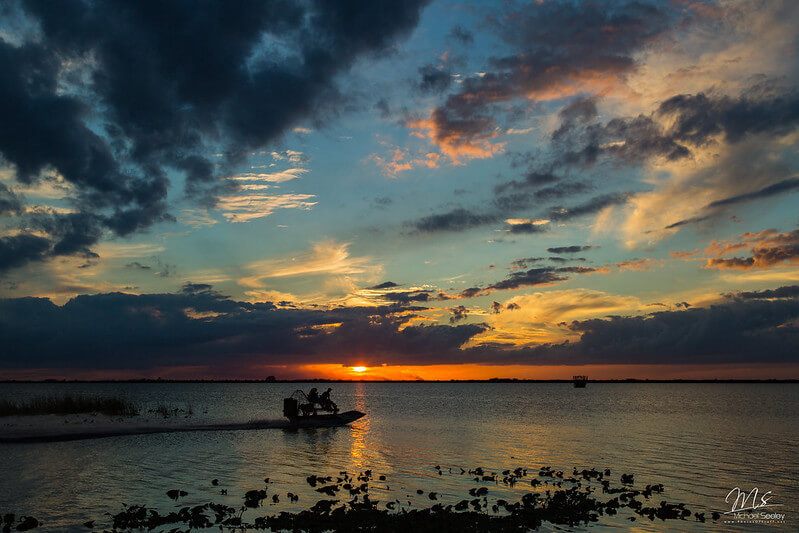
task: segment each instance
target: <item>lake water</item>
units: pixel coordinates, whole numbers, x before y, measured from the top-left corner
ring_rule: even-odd
[[[436,491],[442,503],[457,503],[475,483],[458,469],[481,467],[496,471],[522,466],[534,470],[546,465],[569,472],[574,468],[610,468],[615,484],[622,473],[635,473],[636,488],[649,483],[664,483],[666,492],[652,498],[685,503],[694,511],[730,510],[724,498],[733,487],[773,492],[771,511],[786,514],[785,523],[768,526],[772,530],[799,530],[799,388],[792,384],[590,384],[583,390],[567,384],[341,383],[331,385],[341,410],[356,409],[369,414],[351,427],[292,431],[277,430],[143,435],[59,443],[0,445],[0,511],[34,515],[53,529],[70,529],[92,518],[102,525],[105,512],[120,512],[123,503],[153,505],[164,511],[210,501],[240,506],[245,490],[263,487],[263,478],[271,478],[270,493],[297,492],[299,503],[267,504],[253,516],[306,508],[322,497],[304,482],[309,474],[327,475],[371,469],[388,477],[385,483],[373,483],[372,498],[384,501],[396,497],[425,507],[432,503],[415,490]],[[280,418],[281,400],[301,385],[275,383],[267,384],[1,384],[0,396],[18,399],[42,394],[87,393],[125,396],[147,409],[161,402],[178,406],[191,403],[198,421]],[[638,531],[752,530],[758,526],[673,521],[652,523],[642,518],[631,524],[623,513],[613,518],[605,517],[590,529],[634,528]],[[517,499],[531,488],[526,481],[513,487],[490,485],[490,496]],[[165,497],[166,490],[183,489],[190,495],[176,504]]]

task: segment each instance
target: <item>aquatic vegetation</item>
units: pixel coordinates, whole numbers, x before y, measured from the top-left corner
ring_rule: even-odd
[[[166,492],[167,496],[171,499],[177,501],[179,498],[187,496],[189,494],[185,491],[176,489],[173,489]]]
[[[136,416],[139,412],[137,406],[132,402],[124,398],[78,395],[67,395],[63,396],[41,396],[22,401],[17,401],[6,399],[0,399],[0,417],[6,416],[61,415],[95,413],[111,416]]]
[[[14,513],[4,513],[0,522],[0,527],[2,527],[2,532],[5,533],[12,531],[27,531],[38,527],[41,525],[37,519],[29,516],[21,516],[17,522],[15,519],[16,517]]]
[[[282,511],[274,515],[251,518],[243,516],[246,510],[258,508],[267,497],[267,489],[256,489],[245,492],[243,507],[238,508],[210,503],[181,509],[162,516],[157,510],[140,506],[129,506],[112,517],[114,529],[150,529],[163,526],[216,527],[223,529],[260,529],[316,532],[331,531],[385,531],[390,532],[455,530],[460,531],[527,531],[539,529],[544,523],[571,527],[596,523],[604,516],[613,516],[623,511],[632,515],[626,518],[631,521],[641,518],[664,521],[693,519],[702,523],[708,519],[705,512],[693,512],[683,503],[673,503],[663,500],[656,504],[648,504],[649,497],[664,491],[662,484],[647,485],[643,490],[631,488],[632,475],[625,475],[626,485],[614,488],[605,477],[611,475],[609,470],[574,470],[571,477],[564,477],[564,472],[545,467],[538,472],[545,479],[534,485],[549,485],[556,488],[523,494],[518,501],[512,502],[501,498],[489,500],[489,487],[481,486],[467,490],[472,499],[465,499],[453,504],[438,503],[426,508],[413,508],[409,500],[405,506],[399,499],[383,502],[371,499],[368,491],[373,475],[369,470],[353,477],[344,471],[338,476],[309,475],[306,480],[316,491],[334,498],[316,501],[310,508],[297,512]],[[519,468],[495,473],[478,468],[467,472],[480,478],[492,478],[491,483],[512,485],[529,474],[527,469]],[[350,492],[351,499],[336,499],[335,494]],[[427,492],[429,500],[438,500],[438,492]],[[277,493],[270,496],[273,504],[281,503]],[[299,500],[295,494],[287,493],[290,503]],[[450,474],[463,475],[468,471],[462,469],[460,474],[449,469]],[[715,522],[721,515],[714,511],[711,516]],[[416,493],[421,496],[426,492],[419,488]],[[379,475],[378,480],[385,481],[386,475]]]
[[[148,409],[147,413],[155,414],[166,418],[182,416],[188,418],[194,415],[194,409],[191,403],[186,404],[185,407],[177,407],[168,405],[160,402],[156,407]]]
[[[282,504],[278,492],[268,494],[269,478],[264,479],[267,488],[249,490],[243,496],[243,505],[236,507],[213,503],[185,507],[163,514],[157,509],[139,505],[125,505],[121,511],[111,516],[111,528],[115,530],[152,529],[166,527],[173,530],[217,527],[221,530],[250,529],[300,531],[319,533],[326,531],[436,532],[441,531],[530,531],[539,529],[543,524],[572,527],[598,523],[603,517],[626,513],[622,518],[632,522],[645,518],[651,521],[681,520],[708,521],[707,512],[693,512],[684,503],[661,500],[656,504],[650,502],[651,496],[665,492],[663,484],[650,484],[641,489],[632,488],[633,474],[625,474],[622,486],[612,486],[608,478],[610,470],[574,469],[571,476],[544,466],[529,483],[539,491],[522,494],[517,501],[490,497],[489,487],[483,485],[463,490],[470,496],[454,503],[447,503],[451,496],[417,489],[416,493],[438,503],[415,509],[410,500],[392,499],[388,501],[373,500],[369,493],[371,480],[387,481],[384,474],[375,477],[370,469],[355,476],[343,471],[337,476],[310,475],[305,479],[312,488],[328,497],[317,501],[307,509],[293,512],[283,511],[267,516],[247,517],[270,496],[271,506]],[[472,470],[448,468],[449,475],[464,476],[464,480],[475,479],[480,483],[511,486],[530,475],[524,468],[491,472],[479,467]],[[40,524],[32,517],[22,517],[16,525],[14,515],[9,513],[3,519],[4,531],[33,529]],[[185,491],[174,489],[165,494],[175,501],[187,495]],[[293,504],[300,499],[294,492],[287,492],[287,500]],[[721,513],[712,511],[710,519],[718,521]],[[220,481],[213,479],[211,484],[217,487]],[[444,472],[439,466],[435,471]]]

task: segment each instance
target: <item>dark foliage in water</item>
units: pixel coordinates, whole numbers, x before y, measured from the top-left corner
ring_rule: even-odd
[[[51,414],[60,415],[96,413],[112,416],[134,416],[138,414],[138,409],[136,405],[128,400],[123,398],[84,396],[68,396],[42,396],[23,401],[16,401],[5,399],[0,399],[0,416],[14,416],[47,415]]]
[[[29,516],[21,516],[17,521],[14,513],[6,513],[1,515],[0,525],[3,533],[7,533],[11,531],[27,531],[38,527],[41,525],[37,519]]]
[[[155,408],[148,409],[147,413],[156,414],[166,419],[167,418],[181,416],[188,418],[194,415],[194,409],[191,403],[186,404],[185,408],[170,406],[160,402]]]
[[[164,526],[185,526],[192,528],[264,529],[313,532],[336,531],[438,532],[443,531],[521,531],[538,529],[545,523],[571,527],[598,522],[604,516],[613,516],[624,510],[631,515],[627,519],[634,522],[638,517],[664,521],[693,519],[702,523],[706,520],[705,513],[693,513],[682,503],[670,503],[664,500],[656,504],[649,504],[650,496],[664,492],[663,484],[648,485],[641,490],[630,487],[634,483],[632,475],[623,476],[627,484],[620,487],[610,486],[610,470],[573,470],[571,476],[544,466],[531,481],[531,486],[548,485],[548,490],[524,494],[519,501],[512,502],[502,499],[488,500],[489,489],[485,485],[468,490],[469,498],[454,504],[437,503],[428,508],[414,509],[397,499],[383,502],[371,499],[368,492],[373,473],[368,470],[356,476],[343,471],[337,476],[308,476],[306,481],[319,492],[333,497],[320,500],[306,510],[245,519],[243,515],[248,508],[257,508],[268,495],[265,489],[250,490],[244,496],[244,505],[238,508],[210,503],[181,509],[162,516],[157,510],[141,506],[130,506],[112,517],[114,530],[157,528]],[[527,469],[520,468],[491,473],[479,468],[456,471],[449,469],[449,474],[475,476],[475,482],[513,485],[529,475]],[[276,503],[280,500],[275,493],[271,500]],[[711,517],[716,521],[720,514],[713,512]],[[437,493],[431,492],[427,496],[432,500]],[[443,470],[437,466],[436,471],[443,476]],[[379,475],[378,479],[385,482],[385,475]]]

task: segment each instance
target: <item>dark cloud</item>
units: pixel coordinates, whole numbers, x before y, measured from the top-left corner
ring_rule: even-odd
[[[64,375],[79,369],[146,369],[188,366],[203,366],[210,375],[234,368],[247,369],[247,364],[350,363],[352,350],[369,354],[369,364],[429,364],[474,362],[500,364],[676,364],[797,362],[799,351],[799,290],[794,286],[733,295],[722,304],[634,316],[617,316],[570,322],[564,325],[580,337],[577,341],[523,348],[499,344],[484,344],[466,349],[463,345],[487,329],[483,324],[407,326],[405,312],[397,314],[392,307],[371,307],[319,310],[280,308],[270,303],[237,302],[219,295],[211,287],[197,284],[178,294],[133,295],[117,293],[75,297],[61,307],[43,298],[0,299],[0,340],[4,348],[0,360],[1,369],[55,369]],[[453,308],[453,318],[468,313],[466,306]],[[518,304],[506,304],[505,310],[519,309]]]
[[[127,268],[139,270],[151,270],[152,268],[151,266],[143,264],[137,261],[133,261],[135,262],[128,263],[124,266]]]
[[[600,195],[590,199],[583,203],[569,208],[563,207],[558,207],[552,208],[549,212],[549,218],[560,221],[596,213],[607,207],[626,203],[632,193],[624,192],[611,193]]]
[[[751,299],[763,299],[786,298],[799,298],[799,286],[795,285],[790,286],[784,286],[774,289],[769,289],[760,291],[740,292],[728,295],[727,296],[732,298]]]
[[[371,287],[368,289],[377,290],[392,288],[400,286],[396,283],[391,281],[386,281]]]
[[[655,157],[663,157],[669,160],[676,160],[690,156],[690,150],[678,142],[669,134],[651,117],[640,115],[634,118],[615,118],[604,124],[591,124],[578,127],[568,123],[563,123],[553,136],[553,140],[560,153],[558,157],[558,165],[593,165],[603,154],[632,164]]]
[[[416,232],[425,233],[430,233],[448,231],[459,231],[498,221],[501,217],[497,214],[486,213],[488,214],[475,213],[463,208],[456,208],[448,212],[441,214],[436,214],[423,217],[410,223]]]
[[[4,184],[0,182],[0,215],[17,214],[22,210],[22,201],[15,193]]]
[[[595,123],[596,114],[591,109],[592,101],[577,100],[561,111],[561,124],[552,137],[557,152],[555,166],[572,165],[593,165],[601,156],[608,156],[620,161],[634,163],[657,157],[676,160],[691,156],[691,146],[703,146],[720,136],[728,143],[735,143],[750,135],[762,133],[780,135],[794,131],[799,123],[799,94],[795,91],[779,93],[775,90],[758,97],[744,95],[736,98],[700,93],[692,95],[677,95],[663,102],[653,114],[634,117],[616,117],[605,123]],[[789,181],[782,185],[778,184],[762,192],[763,197],[787,191],[796,187]],[[752,197],[733,198],[732,203],[761,197],[758,190]],[[664,120],[672,125],[666,128],[660,125]],[[756,93],[756,89],[748,89],[748,93]]]
[[[710,208],[724,207],[730,205],[737,204],[777,195],[799,189],[799,178],[793,178],[784,180],[749,193],[733,196],[712,202],[705,207]]]
[[[699,216],[693,217],[686,219],[681,220],[677,222],[670,224],[664,227],[664,229],[672,229],[687,225],[709,220],[713,215],[701,215]]]
[[[280,308],[270,303],[248,303],[226,299],[204,284],[187,284],[181,293],[138,295],[116,293],[76,297],[60,307],[43,298],[0,299],[0,340],[4,344],[0,364],[3,369],[21,368],[94,369],[137,369],[189,365],[207,365],[214,368],[232,368],[248,363],[342,362],[349,359],[354,347],[378,361],[428,363],[437,357],[448,358],[457,354],[462,344],[485,329],[484,325],[434,326],[409,326],[399,329],[408,317],[395,314],[391,307],[342,308],[330,311]],[[334,327],[320,327],[340,323]]]
[[[531,265],[531,264],[538,263],[546,259],[545,257],[529,257],[525,258],[522,258],[515,260],[511,263],[511,268],[516,269],[524,269]]]
[[[0,237],[0,272],[5,270],[23,265],[31,261],[39,260],[47,257],[51,248],[51,242],[46,238],[31,234],[21,234],[17,235]]]
[[[556,254],[570,254],[577,253],[590,250],[596,247],[589,245],[572,245],[568,246],[563,246],[546,248],[548,252]]]
[[[548,224],[536,224],[532,222],[524,222],[522,223],[508,224],[507,227],[511,234],[530,234],[543,233],[548,231]]]
[[[374,107],[380,114],[381,118],[387,119],[391,117],[391,108],[389,102],[385,98],[381,98],[375,103]]]
[[[458,41],[463,44],[470,44],[474,41],[474,37],[472,33],[468,30],[459,25],[455,25],[451,30],[449,34],[450,36]]]
[[[754,235],[750,243],[740,243],[735,246],[735,249],[746,246],[751,246],[751,256],[726,258],[720,257],[707,259],[706,267],[713,269],[740,269],[769,268],[784,263],[799,263],[799,230],[783,233],[779,233],[772,230],[760,235]]]
[[[415,302],[426,302],[435,298],[431,291],[427,290],[422,290],[420,291],[404,291],[390,292],[383,295],[384,298],[392,302],[402,305],[406,305]]]
[[[465,319],[468,317],[468,311],[466,307],[462,305],[450,308],[451,315],[449,319],[450,324],[453,324]]]
[[[170,170],[184,175],[187,192],[208,205],[221,184],[217,177],[242,162],[249,152],[273,142],[302,119],[326,116],[344,101],[335,79],[361,57],[385,51],[417,24],[424,1],[274,2],[204,2],[201,9],[192,2],[50,2],[33,0],[19,4],[24,14],[39,30],[37,38],[15,46],[0,37],[0,116],[0,153],[14,168],[17,180],[26,184],[37,181],[43,172],[57,171],[76,191],[72,200],[85,223],[79,227],[77,218],[54,218],[50,225],[66,225],[48,246],[26,256],[29,260],[86,251],[106,230],[124,236],[170,218],[166,201]],[[224,159],[211,161],[205,154],[221,152]],[[26,261],[0,261],[0,264],[18,266]]]
[[[419,90],[426,93],[441,93],[447,90],[450,86],[452,82],[452,77],[450,72],[441,68],[429,64],[419,68],[420,79],[418,85]]]
[[[525,271],[511,272],[506,279],[488,286],[487,289],[503,290],[514,289],[527,286],[532,286],[552,283],[569,279],[565,276],[559,274],[560,269],[545,267],[533,268]]]
[[[557,182],[561,179],[551,172],[546,172],[531,170],[529,170],[524,176],[522,180],[514,180],[500,184],[495,187],[495,193],[499,194],[511,189],[519,189],[536,188],[545,185]]]
[[[756,98],[743,95],[738,97],[707,95],[703,93],[675,96],[663,102],[659,107],[659,113],[670,116],[675,121],[670,134],[676,139],[689,142],[699,146],[708,143],[714,136],[722,135],[727,142],[735,143],[752,134],[764,133],[779,135],[794,131],[799,123],[799,92],[793,91],[788,93]]]
[[[795,322],[799,315],[799,300],[793,298],[776,300],[739,300],[720,305],[676,311],[665,311],[638,317],[614,317],[573,322],[568,327],[580,335],[580,341],[533,349],[528,353],[530,362],[542,358],[552,361],[568,361],[572,364],[598,363],[653,364],[746,363],[756,364],[768,362],[796,362],[799,355],[799,330]]]
[[[484,74],[464,79],[458,92],[449,96],[443,105],[432,112],[434,142],[454,148],[486,140],[497,125],[492,112],[497,105],[519,98],[551,98],[553,94],[573,95],[576,87],[600,78],[607,81],[622,77],[636,67],[635,57],[645,46],[665,33],[676,18],[673,13],[661,4],[632,1],[612,5],[590,2],[509,3],[501,13],[490,18],[490,24],[515,52],[509,55],[491,58]]]
[[[499,209],[504,212],[512,213],[524,210],[530,207],[535,203],[533,195],[528,192],[514,192],[495,197],[493,203]]]
[[[597,100],[596,97],[582,97],[576,99],[563,108],[559,113],[561,123],[559,127],[553,134],[553,139],[558,140],[567,135],[576,125],[585,124],[597,117],[598,113],[596,104]]]
[[[502,309],[502,304],[499,302],[496,301],[492,302],[491,307],[492,313],[497,314],[501,313]]]
[[[534,197],[538,200],[547,201],[575,195],[592,190],[594,186],[589,183],[583,182],[563,182],[551,187],[542,188],[534,193]]]

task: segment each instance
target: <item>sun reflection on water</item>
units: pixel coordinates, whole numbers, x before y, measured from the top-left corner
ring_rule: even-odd
[[[352,425],[352,441],[350,453],[354,466],[361,468],[366,468],[367,459],[366,457],[367,445],[366,441],[370,426],[370,422],[368,414]],[[366,392],[364,383],[354,383],[354,397],[355,409],[362,412],[366,412]]]

